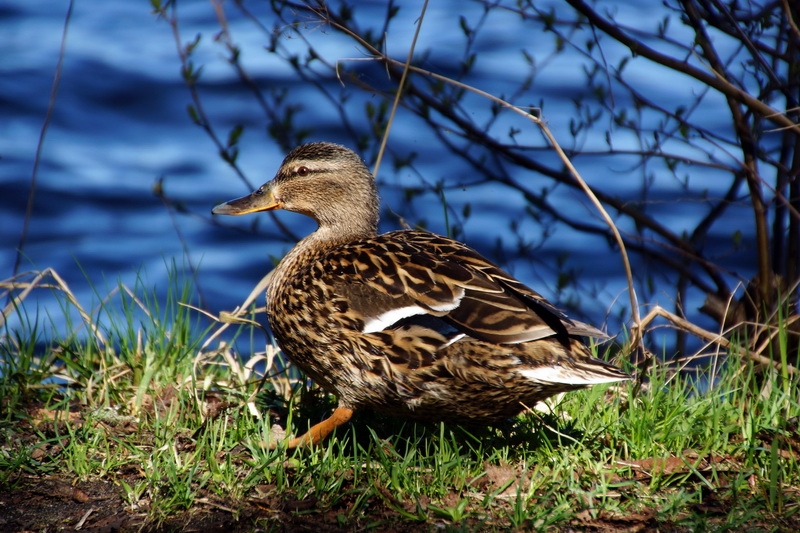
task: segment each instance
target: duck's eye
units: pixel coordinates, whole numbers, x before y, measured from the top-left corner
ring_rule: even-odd
[[[296,171],[297,175],[301,176],[302,177],[308,176],[311,172],[311,171],[308,167],[304,166],[299,166]]]
[[[264,191],[264,189],[265,188],[261,187],[255,191],[254,194],[257,195],[263,195]]]

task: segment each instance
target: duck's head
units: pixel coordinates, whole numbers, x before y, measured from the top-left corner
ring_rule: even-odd
[[[307,215],[317,221],[321,229],[341,235],[372,235],[376,232],[378,217],[378,196],[373,175],[355,152],[341,145],[324,142],[318,142],[301,145],[290,152],[284,160],[274,178],[249,195],[218,205],[212,209],[212,214],[237,215],[269,210],[282,209]]]

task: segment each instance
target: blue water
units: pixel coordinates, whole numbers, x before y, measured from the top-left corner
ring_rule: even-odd
[[[45,136],[34,206],[20,271],[54,268],[87,307],[120,281],[130,286],[142,276],[162,294],[166,289],[170,259],[197,267],[197,283],[209,312],[234,308],[291,244],[264,215],[258,222],[259,236],[249,232],[258,216],[215,220],[209,215],[212,205],[250,191],[218,155],[207,135],[188,116],[189,93],[180,76],[180,64],[169,26],[151,13],[149,2],[131,0],[97,3],[78,0],[69,25],[61,78],[51,123]],[[617,333],[627,300],[621,261],[602,238],[579,234],[563,226],[552,227],[553,237],[542,240],[542,227],[523,215],[526,201],[505,189],[484,185],[466,186],[475,180],[469,168],[445,151],[417,119],[400,110],[390,140],[390,149],[400,155],[415,151],[419,175],[407,169],[395,173],[387,161],[380,174],[384,205],[383,230],[399,227],[389,210],[440,233],[448,231],[439,197],[429,192],[406,203],[400,189],[445,181],[450,205],[471,202],[472,214],[467,220],[450,217],[464,229],[461,238],[561,305],[578,302],[577,313]],[[0,5],[0,280],[11,276],[30,186],[34,157],[50,97],[66,15],[66,1],[9,0]],[[223,139],[235,124],[245,125],[239,164],[253,186],[270,179],[284,154],[266,134],[266,120],[212,38],[220,30],[208,0],[179,1],[182,42],[204,36],[193,60],[204,67],[200,90],[207,113]],[[260,87],[289,87],[292,99],[304,104],[295,123],[315,129],[312,138],[352,144],[334,107],[296,77],[286,64],[264,52],[265,36],[226,3],[233,38],[243,51],[242,62]],[[531,35],[530,27],[511,13],[499,11],[485,21],[473,83],[500,96],[516,87],[527,68],[517,51],[532,39],[553,40],[551,35]],[[534,87],[519,98],[519,105],[544,105],[547,121],[566,149],[574,145],[567,124],[576,111],[571,99],[587,90],[577,51],[569,51],[546,64]],[[483,12],[481,3],[431,2],[417,50],[431,49],[425,67],[448,73],[461,58],[463,39],[454,10],[476,22]],[[573,160],[585,179],[596,187],[637,198],[642,174],[631,157],[605,158],[582,156]],[[705,212],[701,202],[674,203],[674,199],[685,195],[676,179],[661,176],[651,188],[652,210],[664,224],[676,229],[690,228]],[[642,63],[629,74],[651,98],[671,108],[690,100],[698,88],[685,79],[671,83]],[[731,256],[728,265],[744,279],[753,275],[746,245],[751,239],[745,203],[712,233],[719,254],[734,252],[730,236],[739,228],[746,246]],[[421,3],[405,3],[392,27],[390,54],[404,60]],[[330,58],[364,58],[351,42],[324,28],[308,26],[307,37]],[[600,225],[597,215],[580,194],[559,186],[551,194],[573,217]],[[520,129],[519,144],[545,146],[535,128],[508,112],[491,129],[501,137],[511,126]],[[617,16],[631,24],[655,25],[648,8],[617,4]],[[712,196],[721,195],[727,183],[711,170],[692,169],[692,183],[702,182]],[[349,120],[364,132],[363,102],[379,97],[359,94],[346,105]],[[673,307],[674,285],[665,282],[648,294],[648,302]],[[579,271],[581,283],[563,292],[555,291],[557,273],[563,268]],[[279,217],[300,236],[314,230],[311,221],[288,212]],[[167,195],[186,209],[173,217],[152,189],[161,178]],[[701,111],[709,129],[723,128],[724,104]],[[510,223],[515,220],[534,251],[519,258]],[[362,3],[357,14],[363,22],[383,15],[384,2]],[[268,28],[275,22],[266,3],[249,2],[250,7]],[[528,172],[514,177],[538,190],[550,185],[549,180]],[[599,151],[607,147],[602,135],[579,138],[580,148]],[[624,133],[612,139],[616,149],[638,149],[637,141]],[[693,292],[688,307],[692,319],[711,327],[695,310],[703,296]],[[40,303],[57,323],[60,310],[51,299]],[[382,69],[364,62],[364,74],[380,79]],[[627,52],[611,47],[607,59],[612,65]],[[544,149],[540,156],[545,163],[555,161],[553,151]],[[302,42],[282,41],[283,46],[302,50]],[[342,88],[332,79],[327,86],[335,95]],[[479,97],[469,97],[481,114]]]

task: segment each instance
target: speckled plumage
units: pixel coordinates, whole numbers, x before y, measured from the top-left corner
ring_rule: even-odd
[[[353,151],[332,143],[312,143],[295,148],[285,159],[275,178],[252,194],[216,207],[216,214],[238,214],[281,208],[306,214],[318,221],[319,229],[298,243],[275,268],[267,293],[267,310],[270,326],[284,353],[322,388],[338,397],[339,405],[331,427],[347,420],[353,409],[365,408],[416,419],[488,424],[511,417],[551,395],[597,383],[629,379],[626,373],[594,357],[577,336],[602,336],[598,330],[570,319],[539,295],[466,246],[454,240],[421,231],[396,231],[377,236],[378,199],[373,176]],[[332,427],[306,438],[294,439],[292,446],[321,440]]]

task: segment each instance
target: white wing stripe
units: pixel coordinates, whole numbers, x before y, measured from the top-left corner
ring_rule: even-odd
[[[605,383],[619,381],[623,380],[624,378],[617,377],[599,374],[595,374],[577,369],[570,369],[560,366],[542,366],[534,368],[522,369],[518,370],[519,373],[530,380],[545,383],[559,383],[576,385]]]
[[[392,309],[373,317],[364,317],[365,324],[362,333],[371,333],[387,329],[399,321],[405,318],[416,315],[427,313],[427,309],[414,305],[410,306]]]

